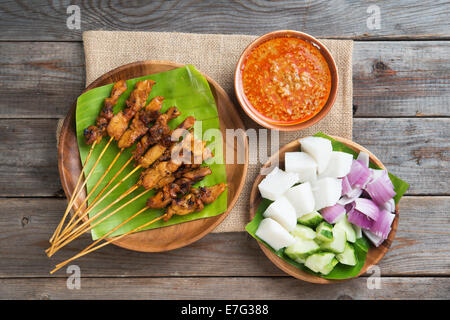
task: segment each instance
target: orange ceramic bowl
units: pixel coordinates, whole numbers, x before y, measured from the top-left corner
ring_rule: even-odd
[[[329,111],[335,102],[338,84],[338,74],[336,64],[330,52],[320,41],[309,35],[301,32],[290,30],[281,30],[268,33],[254,40],[243,52],[236,66],[234,83],[237,98],[240,104],[247,115],[260,125],[270,129],[274,129],[284,131],[294,131],[304,129],[311,126],[321,120]],[[305,121],[300,120],[288,122],[277,121],[269,118],[261,113],[255,108],[252,105],[245,95],[244,90],[242,76],[243,69],[248,58],[254,49],[266,41],[276,38],[284,38],[287,37],[294,37],[308,42],[317,47],[324,58],[330,71],[331,79],[331,86],[329,95],[327,100],[318,113]]]

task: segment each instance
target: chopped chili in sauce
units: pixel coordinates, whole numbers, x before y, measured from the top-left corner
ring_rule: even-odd
[[[329,68],[325,59],[317,47],[304,40],[292,37],[282,37],[269,40],[261,44],[251,52],[244,65],[242,72],[243,87],[245,95],[252,106],[260,113],[275,122],[282,123],[298,123],[310,119],[320,111],[327,101],[331,88],[331,76]]]

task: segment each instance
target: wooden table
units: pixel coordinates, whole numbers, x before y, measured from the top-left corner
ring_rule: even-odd
[[[81,30],[66,28],[67,5],[44,1],[1,1],[0,5],[0,209],[0,298],[51,299],[79,298],[84,299],[113,298],[151,299],[210,298],[239,299],[269,298],[292,299],[315,298],[346,299],[449,298],[450,294],[450,165],[450,28],[449,24],[450,6],[449,1],[276,1],[154,1],[144,6],[138,1],[70,1],[81,8]],[[369,290],[366,284],[371,274],[338,285],[322,286],[305,283],[288,277],[270,263],[247,233],[211,234],[191,246],[166,253],[144,254],[109,246],[78,261],[82,275],[81,290],[69,290],[66,286],[67,274],[63,271],[51,277],[48,272],[55,263],[71,256],[91,242],[87,235],[49,260],[44,253],[49,237],[63,214],[66,203],[58,178],[55,131],[57,120],[65,115],[71,104],[83,89],[85,76],[81,32],[93,29],[262,34],[273,30],[286,28],[300,30],[322,38],[355,39],[353,64],[354,96],[354,140],[372,150],[393,173],[409,182],[411,186],[401,203],[401,218],[398,233],[390,251],[379,265],[382,277],[380,289]],[[369,29],[367,19],[373,14],[368,7],[377,3],[381,17],[380,29]]]

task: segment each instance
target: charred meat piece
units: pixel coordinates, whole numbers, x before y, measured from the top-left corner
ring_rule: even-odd
[[[144,107],[150,93],[152,86],[156,83],[152,80],[146,80],[137,82],[135,88],[132,92],[129,98],[126,102],[127,107],[115,115],[113,117],[108,124],[107,129],[108,134],[116,140],[119,140],[128,127],[128,123],[134,116],[138,112]]]
[[[211,174],[213,172],[207,167],[202,167],[195,170],[187,171],[182,177],[176,180],[172,183],[164,186],[155,196],[151,197],[147,200],[147,206],[150,208],[163,208],[167,206],[171,203],[171,200],[185,194],[190,190],[191,186],[200,181],[206,176]]]
[[[96,125],[89,126],[84,130],[84,134],[87,144],[91,144],[95,141],[100,142],[103,137],[106,133],[106,128],[114,115],[113,112],[113,108],[116,103],[121,95],[127,90],[127,86],[125,80],[120,80],[114,84],[109,98],[105,98],[104,105],[98,116],[96,120]]]
[[[225,191],[227,186],[225,183],[221,183],[210,187],[192,188],[191,192],[181,198],[172,200],[171,205],[168,207],[164,221],[168,221],[173,215],[185,215],[194,212],[198,212],[203,209],[205,204],[209,204],[215,201],[221,193]]]
[[[181,136],[185,131],[189,129],[194,125],[195,118],[191,116],[185,119],[174,131],[167,135],[161,137],[161,141],[156,141],[163,146],[168,147],[177,141],[178,141]],[[134,158],[137,162],[142,157],[150,146],[155,143],[153,137],[152,139],[151,135],[149,131],[147,134],[142,137],[140,141],[136,144],[136,148],[133,152]],[[172,140],[172,136],[179,138]]]
[[[220,194],[224,191],[225,191],[227,185],[225,183],[221,183],[210,187],[201,187],[196,189],[194,188],[191,189],[191,192],[195,194],[204,204],[209,204],[215,201]]]
[[[149,129],[148,124],[149,124],[160,116],[159,112],[162,106],[163,99],[165,98],[158,96],[153,98],[149,104],[143,109],[136,113],[129,127],[120,138],[118,142],[118,148],[127,148],[133,145],[135,141],[145,134]]]
[[[171,161],[165,161],[145,170],[141,174],[140,183],[145,189],[162,188],[166,184],[172,182],[175,178],[172,174],[178,169],[179,165]]]

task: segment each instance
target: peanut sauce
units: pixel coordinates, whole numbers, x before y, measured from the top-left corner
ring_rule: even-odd
[[[292,37],[282,37],[269,40],[261,44],[251,52],[244,65],[242,72],[243,89],[246,97],[252,106],[261,114],[277,123],[286,124],[303,122],[311,118],[321,110],[327,101],[331,90],[331,74],[325,58],[315,46],[304,40]]]

